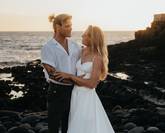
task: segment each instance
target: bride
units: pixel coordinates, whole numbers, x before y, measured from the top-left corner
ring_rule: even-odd
[[[67,73],[58,72],[57,71],[55,76],[57,80],[62,78],[67,79],[68,79],[73,81],[75,85],[72,92],[71,103],[69,118],[68,129],[67,133],[114,133],[113,129],[106,113],[96,92],[95,89],[97,85],[100,80],[104,80],[107,74],[108,70],[108,65],[107,48],[104,41],[104,36],[102,31],[99,27],[90,25],[84,33],[83,32],[82,39],[82,43],[87,47],[83,48],[81,56],[79,60],[76,65],[77,71],[77,76],[72,75]]]

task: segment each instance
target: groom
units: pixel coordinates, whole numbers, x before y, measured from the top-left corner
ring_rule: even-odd
[[[72,28],[72,24],[71,20],[72,18],[70,15],[66,14],[60,14],[57,16],[50,16],[49,18],[53,25],[54,34],[52,39],[47,42],[43,47],[41,51],[41,60],[44,68],[45,76],[48,82],[49,82],[48,95],[48,129],[49,133],[58,133],[61,126],[62,130],[62,133],[66,133],[67,132],[68,124],[68,119],[70,107],[70,102],[71,94],[73,87],[73,86],[72,82],[64,79],[59,80],[55,80],[54,73],[55,75],[56,71],[64,72],[76,75],[76,63],[80,56],[81,50],[81,46],[67,38],[72,36],[71,35]]]

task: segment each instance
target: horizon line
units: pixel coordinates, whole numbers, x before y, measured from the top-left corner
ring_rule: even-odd
[[[42,30],[44,31],[36,31],[38,30],[34,31],[36,30],[32,31],[24,31],[20,30],[16,31],[12,30],[14,31],[7,31],[5,30],[3,31],[4,30],[0,31],[1,32],[54,32],[49,30],[47,31]],[[105,32],[114,32],[118,31],[116,32],[125,31],[130,31],[134,32],[139,30],[102,30]],[[83,32],[83,30],[74,30],[71,32]]]

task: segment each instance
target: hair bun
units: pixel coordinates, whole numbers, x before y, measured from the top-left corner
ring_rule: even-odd
[[[53,22],[55,19],[55,15],[53,14],[48,17],[49,21],[49,22]]]

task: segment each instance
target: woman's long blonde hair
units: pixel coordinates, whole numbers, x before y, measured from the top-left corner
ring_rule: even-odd
[[[92,53],[96,52],[97,53],[102,57],[103,62],[103,66],[101,70],[100,80],[104,80],[106,78],[108,71],[108,65],[109,61],[108,58],[108,54],[107,47],[105,43],[104,33],[103,32],[99,27],[90,25],[87,30],[87,33],[90,38],[90,49]]]

